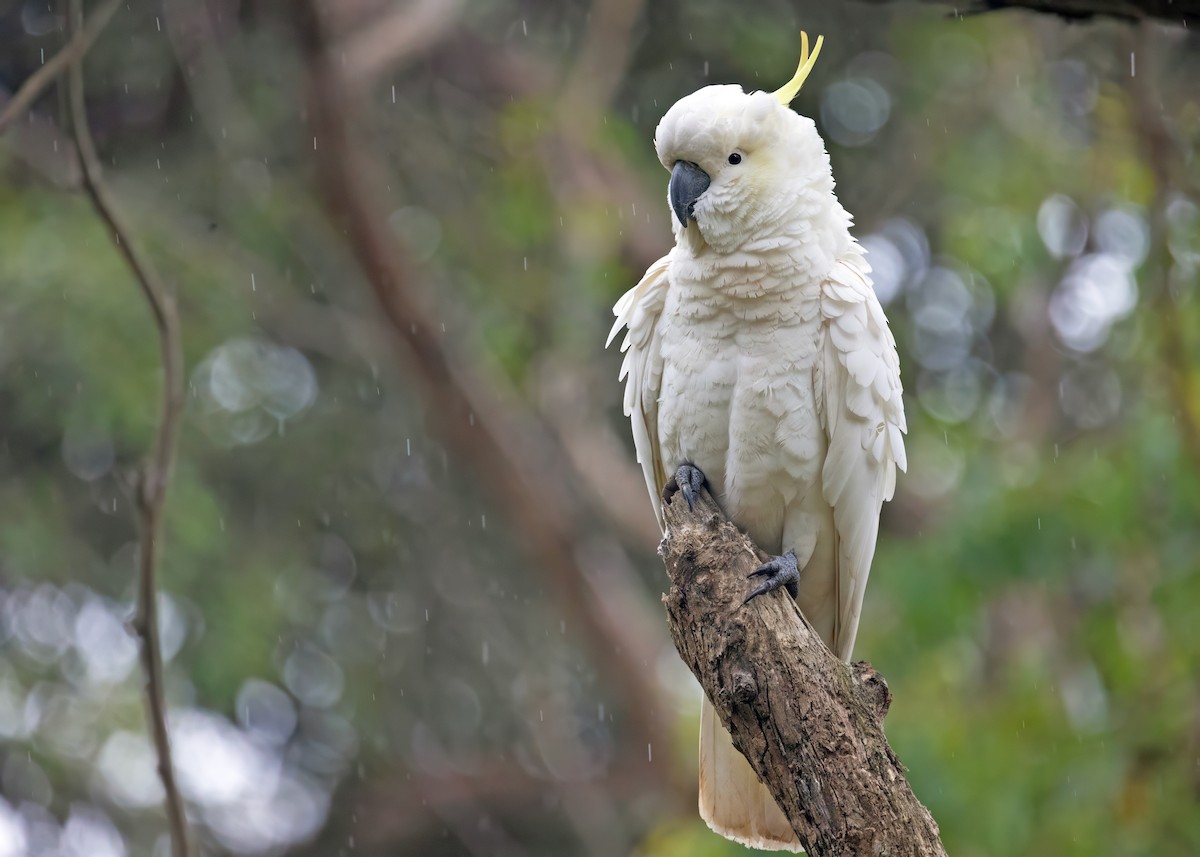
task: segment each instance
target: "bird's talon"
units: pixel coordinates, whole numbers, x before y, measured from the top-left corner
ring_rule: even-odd
[[[699,495],[701,489],[705,483],[705,476],[698,468],[691,464],[683,464],[677,469],[668,486],[668,496],[671,492],[671,482],[675,488],[682,493],[690,511],[694,511],[695,500]]]
[[[794,552],[789,551],[784,554],[773,558],[749,574],[746,578],[751,579],[758,576],[767,578],[752,590],[744,599],[743,605],[757,597],[784,586],[792,597],[796,598],[798,592],[799,572],[797,560]]]

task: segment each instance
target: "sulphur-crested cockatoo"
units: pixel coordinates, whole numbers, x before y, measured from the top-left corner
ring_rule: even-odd
[[[704,479],[722,507],[773,559],[754,574],[748,599],[784,585],[834,654],[849,660],[876,542],[881,504],[893,496],[897,468],[906,469],[901,379],[894,338],[874,292],[862,250],[850,233],[851,218],[836,199],[828,154],[813,122],[788,108],[814,64],[822,39],[811,54],[804,36],[801,63],[795,77],[777,92],[745,92],[737,85],[709,85],[675,103],[660,121],[654,138],[658,158],[671,175],[667,197],[675,217],[675,245],[616,305],[613,335],[627,327],[621,375],[638,458],[661,525],[662,491],[673,476],[689,501]],[[801,851],[789,822],[739,752],[706,698],[701,715],[699,803],[702,817],[718,833],[754,848]]]

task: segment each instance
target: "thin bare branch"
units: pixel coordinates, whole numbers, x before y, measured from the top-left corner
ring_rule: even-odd
[[[107,0],[93,14],[86,27],[78,30],[54,57],[39,68],[26,80],[0,113],[0,133],[4,132],[11,123],[28,109],[41,93],[75,62],[86,53],[124,0]]]
[[[608,615],[591,592],[586,572],[576,553],[582,542],[576,496],[547,475],[546,450],[555,448],[535,419],[496,392],[497,379],[485,385],[454,356],[452,345],[436,333],[441,325],[388,227],[385,209],[376,198],[376,189],[384,186],[382,166],[368,149],[355,143],[349,109],[351,99],[341,78],[339,64],[330,58],[316,2],[307,0],[294,6],[309,82],[309,114],[313,130],[317,174],[330,214],[343,230],[390,326],[393,342],[425,400],[447,446],[459,456],[508,516],[518,542],[531,554],[533,569],[542,573],[549,588],[591,648],[596,665],[605,670],[640,741],[650,745],[670,746],[660,691],[653,679],[652,656],[636,649],[622,627],[621,617]],[[673,787],[674,772],[661,754],[647,753],[645,776]]]
[[[166,721],[162,658],[158,627],[156,573],[161,544],[162,514],[175,458],[178,432],[184,407],[184,380],[181,335],[175,300],[137,244],[134,235],[120,215],[103,180],[100,162],[89,131],[84,95],[83,60],[89,40],[83,25],[82,0],[70,0],[68,28],[80,35],[70,42],[82,45],[69,59],[68,88],[72,130],[80,156],[84,186],[96,211],[112,233],[113,239],[129,266],[155,319],[164,378],[162,402],[158,427],[153,446],[140,471],[135,500],[139,523],[139,574],[137,610],[133,625],[141,640],[141,657],[146,678],[147,715],[158,759],[158,770],[163,786],[174,857],[189,857],[191,852],[183,803],[175,778]]]

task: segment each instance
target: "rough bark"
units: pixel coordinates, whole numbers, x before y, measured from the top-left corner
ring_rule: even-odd
[[[1200,22],[1200,0],[967,0],[957,3],[952,0],[923,0],[923,2],[939,5],[953,15],[969,15],[997,9],[1015,8],[1053,15],[1070,20],[1086,20],[1098,16],[1134,21],[1154,18],[1165,23],[1189,26]],[[876,3],[891,3],[895,0],[867,0]]]
[[[671,634],[681,656],[698,679],[739,749],[769,788],[811,857],[886,855],[945,855],[935,820],[914,795],[883,733],[883,721],[892,697],[885,681],[866,661],[848,665],[835,658],[784,590],[741,604],[749,588],[747,577],[767,556],[725,518],[706,491],[691,510],[677,491],[664,506],[669,533],[660,549],[672,584],[665,600]]]

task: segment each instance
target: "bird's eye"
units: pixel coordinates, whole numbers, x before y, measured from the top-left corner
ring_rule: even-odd
[[[735,152],[728,155],[728,163],[732,165],[737,165],[742,161],[742,157],[739,153]]]

